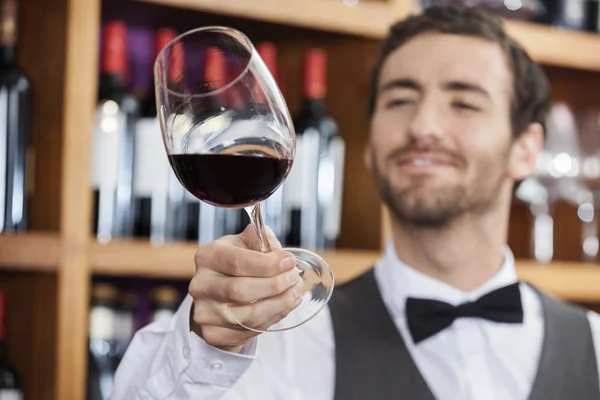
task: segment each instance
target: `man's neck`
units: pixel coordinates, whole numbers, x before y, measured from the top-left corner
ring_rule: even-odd
[[[472,291],[483,284],[499,271],[502,265],[508,225],[508,210],[495,210],[485,215],[475,216],[466,216],[461,220],[455,221],[449,226],[443,229],[404,227],[392,220],[395,251],[403,262],[422,273],[448,284],[462,291]]]

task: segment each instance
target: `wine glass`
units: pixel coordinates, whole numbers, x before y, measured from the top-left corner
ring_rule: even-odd
[[[290,171],[295,155],[295,130],[286,104],[276,82],[251,42],[242,32],[228,27],[210,26],[185,32],[166,45],[157,56],[154,69],[157,109],[166,151],[175,174],[186,190],[202,201],[218,207],[245,209],[255,229],[262,252],[270,252],[261,215],[260,202],[266,199],[278,189]],[[319,255],[305,249],[285,248],[297,258],[296,268],[304,282],[304,295],[301,304],[279,322],[270,326],[247,326],[236,314],[239,304],[229,304],[230,314],[241,327],[258,332],[287,330],[299,326],[312,318],[329,302],[334,286],[333,271]],[[177,79],[169,78],[171,70],[178,67],[183,71]],[[175,64],[185,52],[183,68]],[[222,68],[227,68],[229,73],[223,73]]]
[[[534,218],[532,237],[532,248],[534,258],[541,263],[549,263],[553,257],[554,226],[552,212],[557,201],[567,193],[576,193],[572,190],[564,190],[568,188],[572,189],[572,183],[577,184],[574,178],[578,175],[579,165],[578,159],[579,147],[577,130],[571,110],[565,103],[559,102],[553,104],[547,118],[546,138],[544,148],[537,159],[536,168],[533,174],[522,182],[516,193],[516,197],[527,203]]]

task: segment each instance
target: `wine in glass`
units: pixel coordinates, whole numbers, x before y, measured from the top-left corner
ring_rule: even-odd
[[[274,79],[252,43],[243,33],[231,28],[214,26],[196,29],[182,34],[166,45],[157,57],[155,64],[155,84],[158,114],[166,150],[173,170],[185,189],[202,201],[215,206],[229,208],[244,208],[254,226],[262,252],[270,252],[261,215],[260,204],[279,188],[290,171],[295,155],[295,132],[287,106]],[[297,270],[304,282],[304,294],[302,303],[279,322],[270,326],[251,326],[236,315],[237,304],[230,304],[231,315],[239,325],[258,332],[286,330],[304,323],[316,315],[329,302],[334,286],[333,271],[319,255],[305,249],[287,248],[297,259]],[[200,74],[206,58],[214,57],[215,53],[226,58],[228,66],[234,72],[218,81],[197,78],[200,76],[211,77],[210,73]],[[168,79],[176,54],[185,53],[184,69],[177,80]]]

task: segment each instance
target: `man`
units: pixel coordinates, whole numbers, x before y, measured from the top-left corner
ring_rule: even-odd
[[[261,255],[251,228],[237,236],[225,237],[200,248],[195,256],[197,272],[190,284],[190,293],[169,325],[152,325],[138,332],[117,374],[113,399],[302,399],[317,400],[402,399],[414,400],[451,399],[502,400],[599,399],[600,317],[557,301],[523,283],[517,283],[513,256],[505,244],[513,186],[532,172],[543,141],[543,125],[549,101],[549,88],[542,70],[506,35],[497,21],[477,9],[435,6],[392,26],[372,75],[370,137],[365,153],[365,164],[372,172],[382,198],[390,209],[393,238],[373,270],[336,290],[328,308],[308,323],[287,332],[259,334],[239,328],[228,316],[226,308],[229,303],[246,303],[244,323],[261,327],[275,322],[296,306],[303,287],[293,270],[293,260],[281,250]]]

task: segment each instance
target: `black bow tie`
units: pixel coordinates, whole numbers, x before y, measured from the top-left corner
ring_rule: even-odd
[[[455,319],[462,317],[477,317],[499,322],[514,323],[523,323],[523,314],[519,282],[488,293],[474,302],[469,302],[456,306],[441,301],[408,297],[406,301],[406,315],[409,329],[416,344],[439,332],[451,325]]]

